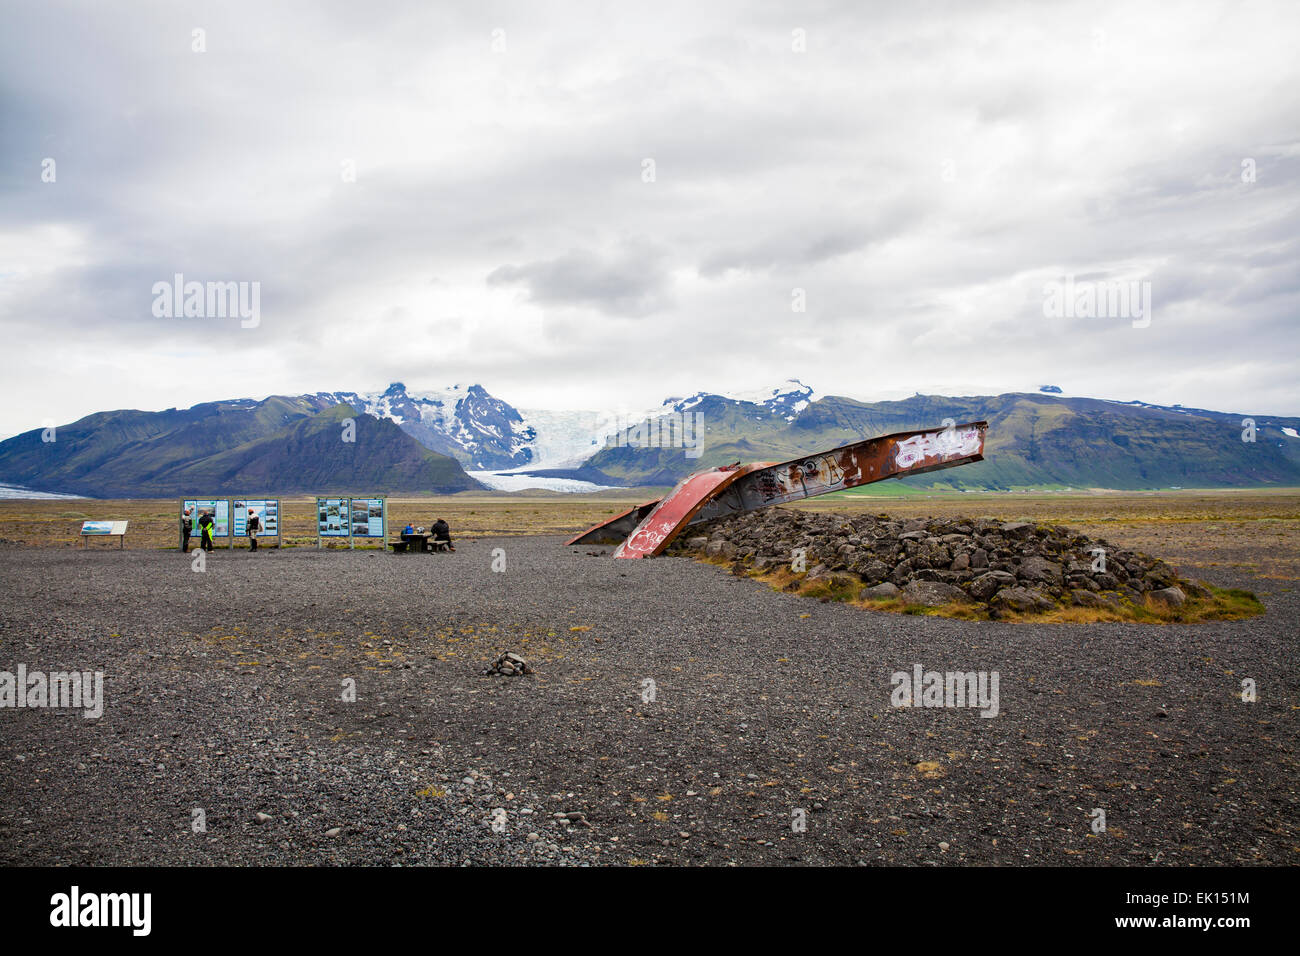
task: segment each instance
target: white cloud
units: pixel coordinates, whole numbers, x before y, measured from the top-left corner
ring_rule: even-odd
[[[162,2],[121,7],[53,2],[10,11],[0,42],[0,330],[10,343],[0,435],[114,406],[164,407],[234,396],[476,381],[520,407],[654,405],[665,396],[797,377],[830,394],[941,392],[955,382],[1001,391],[1053,382],[1071,392],[1264,413],[1300,413],[1289,346],[1296,321],[1300,83],[1294,53],[1300,14],[1292,5],[1168,7],[1153,3],[955,4],[927,8],[849,3],[620,5],[599,17],[575,5],[500,3],[450,10],[434,4],[255,4],[251,0],[195,10]],[[1121,321],[1045,321],[1042,284],[1065,274],[1103,279],[1133,274],[1151,281],[1154,321],[1142,330]],[[175,274],[262,282],[262,321],[257,330],[215,320],[154,320],[150,286]],[[193,27],[207,29],[207,53],[190,51]],[[40,181],[42,158],[57,159],[57,182]],[[805,290],[807,312],[791,312],[792,289]],[[806,30],[807,52],[791,50],[793,29]],[[334,348],[362,335],[374,348]],[[655,181],[642,181],[643,160],[654,159]],[[1255,181],[1242,182],[1243,160],[1254,161]]]

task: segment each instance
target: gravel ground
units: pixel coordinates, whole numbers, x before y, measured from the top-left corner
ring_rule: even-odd
[[[1288,583],[1207,571],[1212,583],[1253,588],[1269,609],[1255,620],[1183,626],[1006,624],[875,613],[791,596],[687,558],[621,562],[541,536],[462,540],[453,556],[290,551],[215,552],[201,574],[179,553],[0,549],[0,670],[103,670],[106,704],[101,720],[50,710],[0,708],[0,864],[960,864],[1293,864],[1298,858],[1296,637],[1300,596]],[[990,720],[972,709],[891,707],[892,672],[925,669],[999,672],[999,714]],[[506,649],[523,654],[537,673],[520,677],[481,676],[481,668]],[[1258,702],[1241,702],[1241,679],[1257,681]],[[1092,833],[1092,809],[1105,810],[1106,832]],[[506,571],[491,571],[495,548],[505,549]],[[355,681],[356,702],[343,701],[345,680]]]

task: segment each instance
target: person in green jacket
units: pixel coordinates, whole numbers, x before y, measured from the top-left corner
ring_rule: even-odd
[[[201,543],[204,550],[211,552],[214,548],[213,534],[214,532],[215,522],[211,514],[207,511],[202,511],[198,521],[201,537]]]

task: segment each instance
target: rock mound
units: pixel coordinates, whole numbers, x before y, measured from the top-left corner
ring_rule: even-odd
[[[499,655],[487,668],[482,671],[482,675],[513,676],[521,676],[533,673],[533,670],[524,658],[512,652],[506,652]]]
[[[1060,526],[985,518],[893,518],[887,515],[850,515],[771,508],[704,523],[674,545],[672,551],[698,553],[755,571],[799,570],[798,555],[803,551],[804,582],[854,588],[854,595],[870,601],[891,600],[922,606],[969,604],[995,618],[1008,612],[1030,614],[1070,605],[1090,608],[1142,606],[1148,594],[1159,604],[1178,608],[1189,598],[1209,598],[1211,593],[1199,584],[1180,578],[1176,569],[1163,561]]]

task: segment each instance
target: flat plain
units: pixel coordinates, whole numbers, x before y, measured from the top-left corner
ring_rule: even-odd
[[[390,525],[447,517],[459,541],[456,554],[395,556],[375,550],[218,549],[201,570],[174,549],[175,501],[0,501],[0,669],[104,671],[105,707],[98,721],[62,711],[0,708],[0,862],[7,864],[506,864],[1287,864],[1300,860],[1295,663],[1300,612],[1300,497],[1293,493],[1183,492],[1159,495],[978,495],[820,500],[805,507],[902,515],[1025,517],[1066,525],[1165,557],[1196,578],[1255,591],[1268,613],[1248,620],[1186,625],[1035,625],[890,615],[796,597],[688,558],[613,562],[606,548],[564,547],[562,537],[626,506],[621,497],[463,497],[390,501]],[[999,673],[998,716],[967,708],[893,707],[891,675],[913,668]],[[131,519],[126,551],[104,541],[73,547],[82,518]],[[289,540],[314,546],[310,498],[284,502]],[[521,653],[536,672],[512,679],[480,673],[502,651]],[[1242,701],[1242,680],[1254,681],[1256,701]]]

